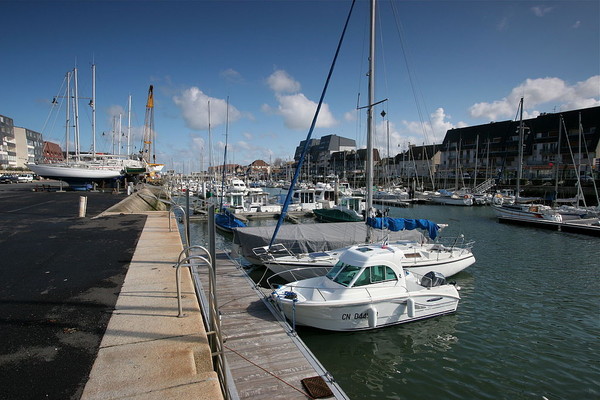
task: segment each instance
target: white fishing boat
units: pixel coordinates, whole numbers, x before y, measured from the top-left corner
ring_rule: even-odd
[[[447,283],[443,275],[431,271],[423,276],[404,269],[396,260],[394,247],[375,245],[361,245],[352,247],[343,253],[335,267],[325,276],[302,280],[281,286],[274,290],[271,297],[292,325],[308,326],[326,330],[339,331],[352,331],[372,329],[409,322],[455,312],[460,298],[457,287]]]

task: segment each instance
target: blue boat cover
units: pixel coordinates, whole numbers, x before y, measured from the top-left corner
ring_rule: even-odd
[[[220,226],[226,228],[230,229],[244,227],[247,225],[245,223],[235,217],[231,212],[226,211],[215,215],[215,223]]]
[[[436,223],[425,219],[407,219],[403,218],[379,217],[375,218],[369,217],[366,224],[376,229],[386,228],[391,231],[412,230],[419,228],[428,232],[429,237],[433,240],[438,236],[438,232],[440,228]]]

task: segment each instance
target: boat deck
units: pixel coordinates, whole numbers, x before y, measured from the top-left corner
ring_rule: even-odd
[[[217,256],[217,271],[216,275],[217,299],[221,316],[221,327],[228,366],[240,399],[307,399],[306,390],[301,381],[308,378],[321,376],[335,396],[330,398],[343,399],[347,397],[299,338],[281,318],[270,310],[272,306],[264,298],[261,292],[239,264],[221,251]],[[201,268],[195,273],[196,285],[208,289],[208,272],[206,268]]]

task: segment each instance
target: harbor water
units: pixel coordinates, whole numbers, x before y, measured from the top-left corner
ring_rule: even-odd
[[[549,399],[600,399],[600,243],[599,238],[498,223],[491,207],[464,207],[417,205],[407,208],[390,208],[391,217],[424,218],[449,225],[442,232],[442,236],[451,237],[462,234],[469,240],[474,240],[475,264],[452,278],[461,288],[461,299],[456,314],[369,331],[345,333],[298,328],[299,335],[324,366],[328,369],[351,399]],[[192,244],[206,244],[206,223],[194,222],[191,228]],[[229,239],[219,235],[217,248],[231,248]],[[262,224],[274,224],[273,220],[258,222]]]

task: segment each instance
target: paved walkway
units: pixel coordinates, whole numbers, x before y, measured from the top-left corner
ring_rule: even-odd
[[[145,212],[148,216],[131,262],[124,282],[82,397],[86,400],[107,399],[222,399],[218,378],[213,369],[206,334],[188,268],[182,269],[183,310],[187,317],[177,318],[177,308],[175,271],[173,266],[183,248],[175,220],[171,221],[172,231],[169,231],[168,212]]]

